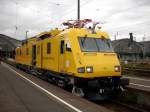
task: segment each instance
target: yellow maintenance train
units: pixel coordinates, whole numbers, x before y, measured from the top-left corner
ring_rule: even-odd
[[[66,23],[69,27],[68,29],[62,30],[55,29],[48,32],[44,32],[40,34],[25,41],[22,46],[16,49],[16,55],[15,59],[17,64],[17,67],[33,74],[37,75],[42,78],[47,79],[57,84],[62,87],[72,87],[72,93],[79,95],[89,97],[92,99],[106,98],[111,96],[122,91],[126,85],[130,84],[129,83],[128,79],[121,79],[121,69],[119,61],[116,54],[113,49],[111,42],[107,33],[95,29],[95,26],[86,27],[86,28],[82,26],[79,20],[77,24]],[[84,21],[81,21],[85,23],[85,19]]]

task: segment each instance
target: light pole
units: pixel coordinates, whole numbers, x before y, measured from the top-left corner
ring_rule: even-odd
[[[78,0],[77,11],[77,19],[80,20],[80,0]]]
[[[26,33],[26,37],[25,41],[26,39],[26,45],[27,43],[28,35],[27,35],[29,31],[27,29]]]
[[[16,18],[15,29],[15,38],[17,36],[18,24],[18,2],[15,2],[16,6],[16,16],[15,20]]]

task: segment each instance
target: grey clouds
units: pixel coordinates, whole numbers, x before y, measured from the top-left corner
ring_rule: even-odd
[[[24,39],[25,37],[25,33],[27,30],[29,31],[28,36],[33,36],[43,31],[46,31],[52,29],[56,27],[61,27],[61,23],[69,19],[76,19],[77,13],[76,15],[77,9],[77,0],[21,0],[0,0],[0,32],[1,34],[5,34],[14,38],[19,39]],[[137,41],[142,41],[144,34],[146,38],[146,40],[150,40],[150,0],[81,0],[81,19],[87,18],[104,23],[102,26],[104,30],[111,34],[110,35],[111,39],[114,39],[114,35],[116,35],[118,31],[117,39],[129,37],[128,36],[128,32],[133,32],[135,35]],[[17,25],[17,30],[16,28]]]

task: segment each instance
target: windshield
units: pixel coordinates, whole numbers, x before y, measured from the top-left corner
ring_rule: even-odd
[[[110,39],[96,38],[82,37],[77,38],[79,39],[79,43],[80,45],[81,51],[86,52],[114,52],[113,49],[113,47],[112,47]]]

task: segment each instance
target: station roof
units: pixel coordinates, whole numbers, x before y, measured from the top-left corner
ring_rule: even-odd
[[[141,53],[146,56],[150,56],[150,41],[145,41],[141,42],[131,41],[131,39],[127,38],[123,39],[120,39],[112,41],[112,44],[116,53],[123,54],[133,54],[131,53],[137,54],[141,54]]]
[[[19,40],[17,40],[8,36],[1,34],[0,35],[0,50],[3,51],[11,51],[15,49],[16,47],[21,46],[21,43],[23,43]]]
[[[131,53],[135,54],[139,54],[143,53],[143,46],[139,43],[135,41],[130,41],[132,40],[127,38],[125,39],[121,39],[112,41],[112,42],[115,52],[122,54],[131,54]]]

